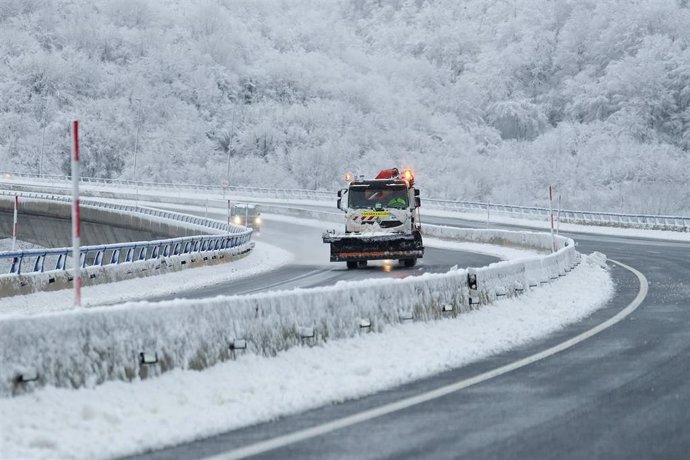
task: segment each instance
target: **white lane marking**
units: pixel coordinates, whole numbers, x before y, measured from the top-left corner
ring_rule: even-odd
[[[637,270],[625,264],[614,260],[610,261],[630,271],[636,275],[640,284],[640,288],[636,297],[629,305],[614,316],[593,328],[543,351],[468,379],[462,380],[434,390],[352,415],[320,425],[256,443],[214,456],[206,457],[207,460],[232,460],[241,459],[260,454],[282,447],[326,434],[330,432],[402,410],[436,399],[505,374],[546,358],[572,347],[588,339],[621,321],[637,309],[644,300],[648,292],[648,282],[645,276]]]
[[[231,295],[236,296],[243,295],[260,292],[264,291],[285,285],[321,274],[328,273],[335,270],[332,268],[319,268],[288,279],[277,282],[270,285],[259,288],[255,288],[230,294]]]

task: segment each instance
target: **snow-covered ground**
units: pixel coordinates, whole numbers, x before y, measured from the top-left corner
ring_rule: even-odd
[[[92,389],[74,390],[47,388],[25,396],[0,400],[0,439],[4,458],[42,459],[65,458],[110,458],[206,437],[214,434],[328,404],[359,397],[460,366],[535,340],[585,317],[606,303],[614,291],[612,280],[605,269],[597,264],[597,259],[584,257],[584,262],[566,277],[518,298],[504,300],[452,319],[387,327],[382,333],[364,335],[356,338],[330,342],[311,348],[295,348],[271,358],[245,355],[202,372],[174,371],[155,379],[130,383],[110,382]]]
[[[82,292],[82,306],[87,307],[108,304],[112,304],[172,294],[186,290],[199,288],[251,276],[275,269],[290,262],[293,258],[292,254],[282,249],[263,242],[257,242],[253,251],[245,257],[233,262],[189,269],[154,277],[138,278],[112,283],[83,287]],[[4,298],[0,299],[0,316],[24,314],[29,315],[71,309],[73,300],[73,293],[70,289],[50,292],[40,292],[28,295]]]

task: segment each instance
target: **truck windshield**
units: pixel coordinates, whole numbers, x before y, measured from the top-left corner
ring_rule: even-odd
[[[391,186],[383,188],[363,187],[351,187],[349,191],[349,207],[355,209],[397,208],[402,209],[408,207],[408,195],[406,187],[402,186]]]

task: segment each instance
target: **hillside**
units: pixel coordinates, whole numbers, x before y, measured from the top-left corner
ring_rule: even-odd
[[[690,9],[688,0],[427,0],[272,0],[160,0],[5,0],[0,3],[0,170],[66,174],[69,156],[67,121],[77,117],[82,123],[84,176],[326,189],[336,189],[347,170],[368,174],[392,165],[413,166],[426,196],[544,205],[547,184],[553,182],[567,207],[653,213],[690,213]]]

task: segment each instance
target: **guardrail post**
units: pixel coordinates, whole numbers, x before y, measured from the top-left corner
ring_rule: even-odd
[[[21,274],[21,268],[23,257],[22,255],[18,256],[13,257],[13,259],[12,264],[10,269],[10,273],[17,274]]]
[[[42,272],[44,271],[44,267],[45,255],[38,255],[34,264],[34,272]]]
[[[475,272],[469,271],[467,277],[468,275],[468,281],[469,297],[468,301],[470,306],[475,305],[480,303],[479,295],[478,293],[478,289],[477,276]]]
[[[63,270],[65,267],[65,263],[66,255],[60,254],[56,262],[56,266],[55,269],[58,270]]]

